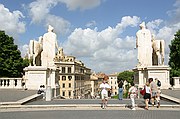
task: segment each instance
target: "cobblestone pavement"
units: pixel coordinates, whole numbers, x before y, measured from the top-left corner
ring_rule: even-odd
[[[138,110],[134,111],[130,110],[92,110],[45,110],[43,111],[17,111],[5,112],[1,112],[1,114],[0,119],[179,119],[180,115],[180,111],[174,110],[158,110],[160,111],[152,110],[147,111],[143,110]]]

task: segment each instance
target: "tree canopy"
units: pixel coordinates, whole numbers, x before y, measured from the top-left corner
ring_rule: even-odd
[[[23,68],[28,65],[28,62],[26,58],[24,61],[22,57],[21,59],[21,53],[18,49],[17,45],[14,44],[14,40],[13,38],[8,36],[9,35],[6,35],[4,31],[0,31],[0,77],[20,77],[22,76]]]
[[[132,71],[126,71],[119,73],[119,74],[117,78],[118,78],[118,81],[122,80],[125,81],[125,79],[128,83],[132,83],[133,81],[134,72]]]
[[[170,46],[169,44],[170,52],[169,57],[170,57],[169,61],[169,65],[171,68],[170,75],[171,77],[180,76],[180,30],[178,30],[174,36],[174,39],[172,40]]]

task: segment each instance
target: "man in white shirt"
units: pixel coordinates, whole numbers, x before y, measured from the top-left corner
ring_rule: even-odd
[[[128,91],[128,94],[131,100],[132,108],[132,110],[136,110],[135,107],[135,99],[137,96],[137,89],[134,85],[136,84],[132,83],[131,82],[131,86]]]
[[[110,86],[107,82],[108,76],[105,76],[103,80],[102,84],[100,84],[101,93],[102,103],[102,107],[104,110],[107,106],[108,96],[108,91],[111,87]]]

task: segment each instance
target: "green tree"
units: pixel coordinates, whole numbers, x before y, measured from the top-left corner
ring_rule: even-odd
[[[178,30],[174,36],[174,39],[172,40],[170,46],[169,44],[170,52],[169,57],[170,57],[169,61],[169,65],[171,68],[170,75],[171,77],[180,76],[180,58],[179,60],[180,56],[180,30]]]
[[[23,60],[23,58],[21,58],[21,53],[18,49],[17,45],[14,44],[14,40],[13,38],[8,36],[9,35],[6,35],[4,31],[0,31],[0,77],[20,77],[22,76],[23,68],[28,65],[27,60]]]
[[[128,91],[130,87],[129,82],[131,84],[134,80],[133,76],[134,78],[134,72],[132,71],[124,71],[120,73],[119,73],[117,77],[119,83],[120,80],[126,81],[125,80],[129,83],[125,85],[125,88],[123,92],[124,92],[123,95],[124,98],[127,98],[128,96]]]
[[[133,81],[134,72],[132,71],[125,71],[120,73],[119,72],[117,79],[118,77],[118,81],[122,80],[125,81],[125,79],[128,83],[132,83]]]

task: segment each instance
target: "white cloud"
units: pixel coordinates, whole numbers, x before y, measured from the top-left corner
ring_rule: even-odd
[[[19,46],[19,50],[21,51],[21,55],[23,58],[26,54],[27,56],[29,45],[26,44],[24,45]]]
[[[48,27],[46,26],[51,25],[54,27],[56,33],[59,34],[65,34],[69,32],[70,22],[60,17],[53,15],[48,15],[46,18],[45,24],[47,24],[44,26]]]
[[[101,4],[101,0],[58,0],[66,4],[67,8],[70,10],[75,10],[79,8],[80,10],[84,10],[93,8],[99,6]]]
[[[132,69],[135,65],[136,60],[136,51],[134,50],[135,42],[135,37],[132,37],[128,36],[124,38],[120,38],[119,36],[123,31],[125,29],[130,26],[130,27],[134,27],[137,26],[140,21],[140,18],[135,16],[132,17],[128,16],[122,18],[121,22],[117,24],[114,28],[110,27],[110,26],[105,29],[101,31],[93,30],[89,28],[85,29],[80,28],[76,28],[68,38],[67,42],[63,44],[63,46],[65,54],[69,55],[73,55],[77,57],[79,59],[84,59],[85,64],[87,65],[94,70],[98,69],[100,71],[104,71],[107,67],[111,67],[112,65],[117,64],[114,68],[114,69],[108,71],[108,72],[121,70],[125,68],[127,68],[127,61]]]
[[[59,4],[66,4],[67,8],[70,10],[75,10],[77,9],[84,10],[93,8],[101,4],[101,0],[67,0],[49,0],[43,1],[45,0],[37,0],[29,4],[29,8],[28,6],[30,16],[32,20],[31,23],[36,24],[42,23],[43,24],[46,26],[48,25],[46,24],[50,24],[55,27],[55,32],[56,31],[59,32],[63,34],[69,31],[70,23],[66,20],[58,16],[51,14],[51,10],[56,6]],[[92,20],[91,24],[87,24],[90,25],[95,25],[95,22],[93,21]],[[53,19],[55,19],[54,23],[53,20]],[[56,27],[58,25],[60,27]],[[55,23],[56,25],[54,25]],[[60,29],[62,30],[59,30]]]
[[[92,27],[96,26],[96,21],[93,20],[93,21],[88,22],[86,25],[86,27]]]
[[[25,17],[23,15],[20,11],[16,11],[18,10],[12,12],[10,11],[9,10],[9,9],[4,7],[4,5],[0,4],[0,30],[4,30],[7,34],[13,36],[16,40],[19,35],[20,34],[25,32],[25,23],[22,21],[20,20]]]
[[[52,25],[54,27],[55,31],[58,35],[61,34],[65,34],[69,32],[70,22],[62,18],[63,17],[56,16],[52,14],[51,13],[51,9],[53,9],[59,2],[63,2],[60,0],[45,0],[47,1],[41,0],[37,0],[29,4],[29,13],[32,19],[31,23],[37,24],[42,23],[46,28],[48,25]]]
[[[161,39],[165,40],[165,60],[166,64],[168,64],[169,56],[170,49],[169,48],[170,43],[171,45],[171,40],[174,39],[174,35],[180,28],[180,20],[179,22],[180,16],[180,0],[176,0],[175,4],[174,5],[175,9],[168,11],[168,13],[171,18],[169,21],[166,21],[158,19],[148,23],[148,27],[150,27],[151,32],[155,34],[156,38],[157,39]],[[163,24],[164,26],[161,25],[161,28],[160,25],[161,24]]]
[[[36,24],[37,23],[41,23],[43,21],[49,21],[46,19],[49,19],[49,16],[53,16],[52,18],[56,16],[51,14],[51,9],[53,9],[56,5],[65,3],[67,7],[70,10],[75,10],[79,8],[80,10],[84,10],[93,8],[101,4],[101,0],[91,0],[87,1],[83,0],[45,0],[47,1],[41,0],[37,0],[29,4],[29,13],[32,19],[32,21],[31,22]],[[59,17],[59,19],[60,19],[62,20],[63,19]],[[66,22],[65,20],[64,22]]]
[[[156,30],[159,29],[160,24],[164,21],[162,19],[158,19],[147,23],[146,25],[149,30],[151,30],[151,33],[156,34]]]
[[[54,7],[55,5],[56,7],[57,1],[58,0],[45,0],[47,1],[41,0],[37,0],[29,4],[30,14],[30,15],[32,19],[32,23],[39,23],[46,18],[49,13],[50,13],[50,9]]]

